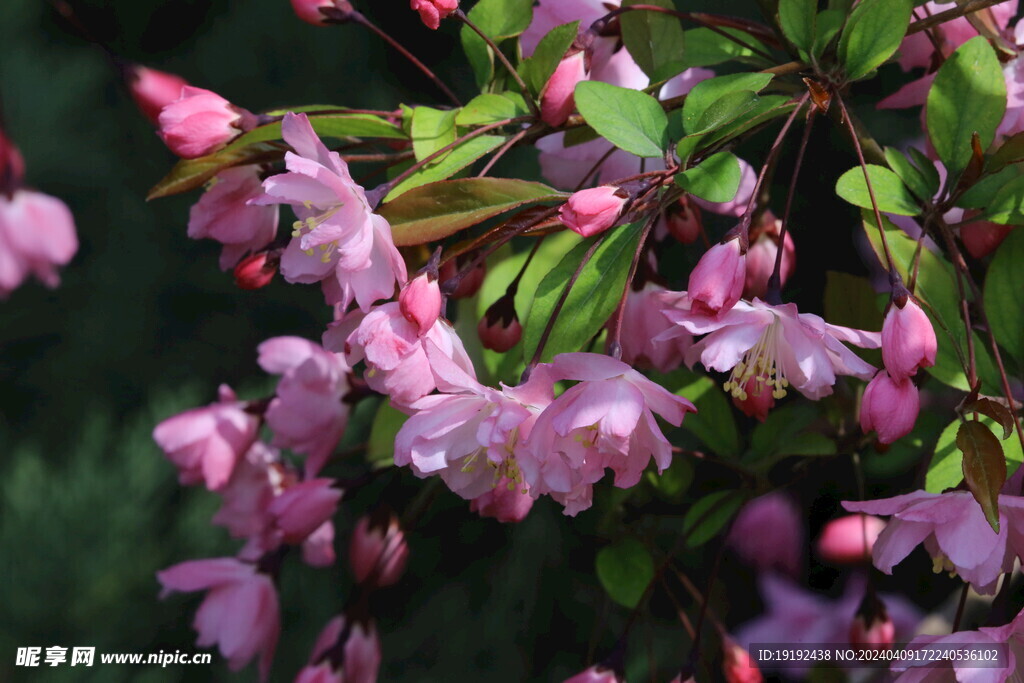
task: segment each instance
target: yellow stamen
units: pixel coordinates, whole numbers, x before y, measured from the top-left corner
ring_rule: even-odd
[[[785,342],[781,336],[781,324],[776,316],[764,331],[754,346],[745,353],[743,358],[733,369],[728,380],[723,385],[723,389],[739,400],[746,400],[749,396],[746,388],[751,379],[755,380],[756,395],[759,395],[767,386],[776,400],[786,396],[786,389],[790,384],[785,375],[784,370],[777,359],[780,344]]]

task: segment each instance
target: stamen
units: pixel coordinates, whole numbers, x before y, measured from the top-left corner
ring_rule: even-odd
[[[786,389],[790,384],[786,378],[782,367],[777,360],[780,343],[785,343],[781,338],[781,324],[776,316],[764,331],[754,346],[745,353],[743,358],[733,369],[728,379],[723,385],[723,389],[739,400],[745,400],[749,397],[746,387],[750,381],[754,380],[758,396],[767,386],[775,399],[781,399],[787,395]]]

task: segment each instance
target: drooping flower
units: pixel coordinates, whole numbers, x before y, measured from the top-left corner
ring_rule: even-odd
[[[726,683],[762,683],[764,678],[756,662],[747,650],[726,635],[722,641],[723,657],[723,675]]]
[[[505,477],[501,477],[491,489],[473,499],[470,504],[470,510],[485,518],[493,518],[502,523],[516,523],[522,521],[533,507],[534,497],[530,494],[528,486],[525,482],[516,482]]]
[[[611,186],[602,186],[575,192],[559,210],[559,218],[564,225],[584,237],[588,237],[601,233],[613,226],[619,218],[628,198],[619,188]]]
[[[325,26],[329,24],[328,14],[320,10],[329,10],[336,9],[336,3],[332,0],[291,0],[291,5],[297,17],[307,23],[317,26]]]
[[[282,255],[281,273],[290,282],[309,283],[322,282],[328,303],[346,309],[354,299],[364,312],[377,300],[392,298],[396,283],[407,280],[405,265],[392,240],[390,226],[384,218],[372,212],[363,190],[352,178],[346,164],[337,153],[328,150],[314,132],[305,114],[286,114],[282,124],[282,136],[295,152],[286,152],[285,159],[288,172],[269,177],[263,183],[265,195],[250,201],[255,204],[290,204],[299,220],[294,223],[293,238]]]
[[[188,228],[188,236],[193,239],[210,238],[224,245],[220,260],[221,270],[233,268],[243,257],[264,247],[274,239],[277,231],[279,210],[276,206],[262,206],[249,203],[253,199],[263,194],[259,166],[249,165],[226,169],[215,176],[207,190],[196,204],[191,207]]]
[[[316,641],[308,664],[298,674],[295,683],[376,683],[381,660],[381,647],[374,623],[368,616],[339,615],[328,622]]]
[[[0,299],[4,299],[31,275],[51,289],[61,283],[57,267],[67,265],[78,250],[78,242],[73,217],[67,206],[59,199],[42,193],[24,189],[16,189],[8,196],[0,186]]]
[[[574,95],[574,89],[579,82],[585,80],[587,75],[585,55],[585,51],[578,49],[570,49],[569,53],[561,60],[550,78],[543,88],[540,95],[541,105],[541,119],[549,125],[558,127],[563,124],[571,114],[575,106]]]
[[[516,312],[514,293],[508,292],[488,307],[478,324],[477,330],[482,344],[485,348],[501,353],[507,351],[513,347],[521,340],[523,329]]]
[[[629,489],[637,483],[652,457],[661,473],[671,462],[671,447],[654,418],[656,413],[673,425],[680,426],[686,413],[697,411],[691,402],[667,391],[621,361],[602,355],[590,353],[569,353],[556,356],[550,367],[553,378],[578,382],[546,407],[538,418],[517,459],[534,494],[548,493],[565,507],[565,513],[571,515],[589,507],[592,484],[602,478],[607,466],[615,472],[614,485]]]
[[[227,484],[218,491],[223,502],[211,520],[213,524],[225,527],[234,538],[249,538],[261,534],[267,525],[266,512],[274,497],[284,484],[284,479],[290,475],[280,464],[280,452],[257,440],[236,465]]]
[[[785,238],[780,240],[781,220],[776,218],[770,211],[764,214],[760,225],[751,230],[750,243],[745,259],[746,274],[742,297],[749,299],[766,297],[768,280],[773,272],[779,248],[780,241],[782,242],[782,259],[780,269],[780,286],[783,286],[796,269],[795,248],[791,235],[791,231],[787,229]]]
[[[872,515],[856,514],[833,519],[825,525],[817,541],[817,554],[826,562],[839,565],[866,563],[870,561],[874,545],[886,525],[884,521]]]
[[[881,334],[881,342],[883,362],[888,373],[895,381],[915,375],[919,368],[931,367],[936,363],[937,343],[935,332],[927,315],[911,296],[904,296],[892,303],[885,317]]]
[[[437,320],[441,312],[442,298],[437,278],[424,273],[411,280],[402,290],[399,296],[399,302],[402,313],[405,318],[416,325],[421,335],[426,333]]]
[[[890,649],[895,641],[896,627],[885,605],[869,587],[850,625],[849,642],[855,647],[859,647],[875,649]]]
[[[184,87],[189,85],[185,79],[178,75],[149,68],[139,65],[128,65],[123,72],[131,96],[145,117],[150,120],[153,124],[157,124],[159,115],[162,109],[180,98]]]
[[[411,0],[411,8],[419,13],[422,21],[429,28],[435,30],[439,28],[440,21],[458,9],[459,4],[459,0]]]
[[[698,311],[706,315],[713,316],[728,312],[741,298],[745,284],[746,270],[745,250],[738,236],[732,236],[710,248],[701,258],[690,274],[687,292],[691,310]]]
[[[650,367],[664,373],[675,369],[681,365],[686,351],[692,343],[690,335],[677,335],[670,339],[658,340],[658,336],[673,326],[662,313],[681,294],[669,291],[653,282],[647,282],[640,291],[629,289],[621,325],[622,360],[640,369]]]
[[[380,509],[374,514],[361,517],[354,527],[349,548],[349,560],[356,582],[372,588],[382,588],[396,584],[403,574],[408,560],[409,548],[397,517],[392,513]]]
[[[277,272],[280,261],[280,256],[279,252],[272,250],[255,253],[241,260],[233,269],[236,286],[244,290],[255,290],[266,286],[272,281]]]
[[[805,540],[805,533],[801,513],[790,496],[780,492],[772,492],[751,500],[744,505],[731,527],[726,542],[742,559],[760,571],[779,571],[795,577],[800,569]]]
[[[895,380],[883,369],[868,384],[863,395],[860,416],[860,424],[865,434],[876,430],[880,444],[889,444],[906,435],[912,431],[919,413],[919,396],[917,388],[909,378]]]
[[[287,487],[271,501],[267,508],[267,512],[275,532],[279,533],[282,542],[295,545],[301,544],[334,515],[343,494],[332,479],[319,478],[306,480]]]
[[[222,148],[235,138],[258,125],[258,118],[248,110],[238,107],[219,95],[211,91],[186,85],[181,90],[179,98],[164,107],[158,116],[159,134],[170,150],[182,158],[190,159],[208,155]]]

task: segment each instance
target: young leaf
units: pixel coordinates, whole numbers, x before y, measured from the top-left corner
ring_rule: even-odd
[[[638,540],[631,538],[624,538],[601,549],[596,555],[596,572],[599,580],[607,593],[614,601],[627,608],[635,608],[646,591],[648,584],[654,579],[654,562],[647,548]]]
[[[484,93],[474,98],[458,111],[455,122],[457,126],[469,126],[490,124],[522,116],[530,112],[523,98],[519,93],[511,92],[506,92],[501,94]]]
[[[889,166],[903,182],[920,200],[929,201],[933,198],[938,188],[933,188],[919,169],[910,162],[900,151],[890,147],[886,147],[884,153]]]
[[[1010,225],[1024,225],[1024,176],[1018,176],[1006,183],[996,192],[989,205],[985,208],[981,217],[992,222]],[[1011,171],[1015,167],[1009,167],[1006,171]]]
[[[532,94],[537,97],[554,72],[577,36],[580,22],[575,21],[554,28],[541,39],[531,56],[523,61],[518,70],[521,76]]]
[[[326,114],[324,115],[309,115],[309,121],[315,132],[321,137],[344,138],[352,137],[367,138],[405,139],[406,135],[398,126],[380,117],[366,114]],[[256,128],[244,134],[231,143],[227,149],[237,149],[253,143],[281,140],[281,122],[277,121]]]
[[[1001,444],[987,426],[977,421],[967,421],[960,425],[957,433],[956,444],[963,454],[962,468],[965,482],[982,509],[987,520],[995,532],[999,534],[999,521],[998,498],[1000,490],[1006,480],[1007,469]]]
[[[886,61],[898,48],[907,30],[913,6],[912,0],[862,0],[853,10],[848,19],[838,46],[838,56],[845,69],[846,77],[850,80],[856,80],[865,76]]]
[[[998,171],[1007,166],[1024,160],[1024,132],[1019,132],[1005,140],[986,162],[986,173],[993,173]]]
[[[966,167],[972,156],[971,138],[975,132],[979,135],[982,148],[990,147],[1006,107],[1006,85],[1000,64],[993,49],[985,39],[978,36],[961,45],[940,67],[927,96],[926,117],[928,133],[933,146],[952,178],[957,178]]]
[[[636,90],[619,87],[596,81],[585,81],[578,84],[575,90],[575,99],[578,110],[589,125],[602,136],[619,148],[641,157],[660,157],[667,144],[667,117],[659,102],[651,96]]]
[[[989,267],[984,286],[984,304],[996,340],[1016,361],[1019,367],[1024,367],[1024,311],[1021,304],[1021,298],[1024,286],[1024,231],[1019,228],[1013,231],[999,247]]]
[[[541,360],[547,362],[558,353],[576,351],[601,330],[620,299],[643,224],[638,222],[614,228],[593,254],[572,287],[547,340]],[[542,334],[566,285],[579,266],[583,256],[594,241],[588,239],[569,252],[555,268],[551,270],[538,287],[524,326],[523,343],[524,358],[528,363],[532,359]]]
[[[382,205],[379,212],[391,225],[394,240],[397,246],[417,245],[435,241],[500,214],[528,204],[562,199],[565,195],[541,183],[512,179],[486,178],[467,178],[433,183],[410,190],[399,197]]]
[[[697,28],[684,31],[685,49],[683,63],[685,68],[703,67],[712,66],[732,60],[751,60],[756,54],[749,48],[742,45],[727,37],[715,32],[708,28]],[[746,32],[731,28],[721,28],[720,30],[742,41],[748,45],[765,52],[769,52],[761,42]]]
[[[684,59],[684,47],[685,35],[678,18],[667,14],[650,11],[633,11],[622,14],[620,18],[623,43],[636,63],[650,79],[653,84],[669,79],[687,68]],[[675,9],[674,1],[670,0],[625,0],[623,7],[638,4],[654,5],[670,9]]]
[[[814,41],[817,6],[817,0],[780,0],[778,10],[781,29],[786,37],[797,47],[805,51],[810,51]]]
[[[820,58],[828,48],[846,20],[849,12],[829,8],[818,12],[815,29],[815,38],[812,48],[812,52],[815,58]]]
[[[772,74],[762,73],[740,73],[716,77],[702,81],[695,86],[687,95],[682,111],[683,128],[688,134],[698,132],[700,122],[705,113],[714,103],[727,94],[739,91],[750,91],[756,93],[766,87],[772,78]]]
[[[700,164],[676,175],[675,183],[695,196],[711,202],[720,203],[732,200],[738,191],[741,178],[741,168],[738,159],[730,152],[720,152],[706,159]]]
[[[1019,165],[1013,165],[991,174],[986,175],[963,193],[956,201],[956,206],[962,208],[986,210],[993,205],[993,201],[997,195],[1007,184],[1021,176],[1024,169]]]
[[[896,174],[887,168],[868,163],[867,168],[875,198],[881,212],[910,216],[918,215],[921,210],[914,197]],[[862,168],[858,166],[849,170],[840,177],[836,184],[836,193],[845,200],[856,206],[868,209],[873,207]]]
[[[416,160],[421,160],[427,157],[455,141],[456,136],[455,120],[459,110],[440,110],[423,106],[413,109],[411,133]]]
[[[693,504],[684,516],[682,533],[686,539],[686,545],[691,548],[695,548],[708,542],[719,533],[739,510],[745,502],[745,498],[741,492],[732,490],[714,492],[703,497]]]
[[[450,178],[486,154],[492,151],[505,142],[506,137],[498,135],[484,135],[464,141],[436,160],[431,162],[404,180],[391,190],[385,198],[385,201],[391,201],[413,188]],[[400,172],[403,167],[394,167],[394,172]]]
[[[696,124],[694,134],[701,134],[711,130],[720,128],[734,121],[738,118],[754,109],[760,100],[757,94],[748,90],[729,92],[714,102],[705,110]]]
[[[223,170],[239,165],[279,161],[283,156],[283,152],[267,144],[257,144],[234,149],[225,149],[213,154],[198,158],[179,160],[167,175],[150,190],[147,196],[147,201],[174,195],[198,188]]]

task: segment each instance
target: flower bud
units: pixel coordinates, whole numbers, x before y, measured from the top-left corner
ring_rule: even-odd
[[[287,488],[270,503],[267,514],[274,520],[275,527],[282,532],[284,542],[291,544],[301,543],[333,516],[342,497],[342,491],[334,487],[332,479],[312,479],[295,484]]]
[[[761,422],[765,421],[770,410],[774,408],[775,402],[772,388],[767,386],[762,376],[752,376],[744,386],[743,391],[739,396],[733,395],[732,400],[733,404],[749,417],[755,418]]]
[[[884,604],[869,590],[856,613],[850,627],[850,644],[855,647],[859,647],[875,649],[890,649],[895,641],[895,626],[888,614]]]
[[[691,310],[709,315],[715,315],[730,310],[741,298],[746,277],[745,257],[739,237],[734,237],[714,246],[705,253],[690,274],[688,288],[688,294],[691,301]]]
[[[778,492],[772,492],[747,502],[736,517],[726,542],[743,560],[762,571],[770,570],[781,571],[789,575],[796,575],[799,570],[801,554],[804,542],[801,513],[788,495]]]
[[[698,239],[702,231],[702,218],[700,208],[689,202],[685,195],[664,214],[664,223],[669,233],[678,241],[683,244],[691,244]]]
[[[278,252],[274,251],[265,251],[250,255],[236,265],[233,272],[236,284],[242,290],[254,290],[262,288],[271,282],[277,272],[280,259]]]
[[[626,197],[621,196],[619,188],[611,186],[600,186],[600,187],[582,190],[571,195],[566,203],[562,205],[559,212],[561,222],[567,227],[584,237],[589,237],[600,233],[612,227],[619,218],[626,203]]]
[[[565,680],[564,683],[620,683],[623,679],[618,676],[614,670],[605,667],[601,665],[594,665],[579,673]]]
[[[962,225],[959,230],[960,238],[968,252],[975,258],[981,258],[993,252],[1002,242],[1012,230],[1011,226],[984,221],[979,221]],[[963,217],[968,218],[981,212],[975,211],[966,211]]]
[[[757,664],[746,650],[730,638],[726,637],[723,642],[723,674],[727,683],[761,683],[764,679]]]
[[[440,315],[442,300],[439,284],[436,277],[424,272],[409,282],[399,295],[399,303],[402,314],[408,321],[416,325],[421,335],[425,334],[434,324]]]
[[[865,564],[871,561],[873,545],[886,525],[879,517],[862,514],[853,514],[834,519],[825,525],[817,542],[817,552],[823,561],[836,565]]]
[[[522,334],[522,327],[517,315],[514,304],[514,297],[509,291],[488,308],[478,324],[478,333],[484,347],[497,352],[505,352],[512,348],[520,341]]]
[[[532,507],[534,499],[529,493],[525,483],[519,484],[502,476],[492,489],[472,500],[470,504],[470,510],[484,517],[494,518],[503,523],[516,523],[522,521],[527,515]]]
[[[348,614],[333,618],[325,627],[316,641],[308,665],[298,673],[295,683],[375,683],[378,679],[378,673],[381,661],[381,647],[374,623],[368,616],[360,614]]]
[[[565,122],[571,114],[575,106],[574,97],[574,90],[578,82],[585,80],[587,76],[585,53],[579,49],[574,52],[571,48],[569,53],[563,58],[548,81],[544,86],[540,94],[541,104],[541,119],[546,123],[552,126],[559,126]]]
[[[410,7],[419,13],[421,19],[428,28],[435,30],[439,28],[440,20],[445,18],[458,9],[459,5],[458,0],[411,0]]]
[[[327,14],[323,10],[330,10],[335,8],[335,3],[331,0],[291,0],[291,4],[294,12],[301,20],[307,23],[318,26],[325,26],[331,23]]]
[[[761,229],[752,231],[750,245],[746,254],[746,273],[743,296],[749,299],[756,297],[763,299],[766,295],[768,281],[774,270],[780,238],[781,220],[775,218],[771,212],[765,212]],[[795,247],[788,229],[783,242],[783,251],[780,272],[780,286],[784,285],[795,269]]]
[[[19,150],[0,128],[0,193],[4,194],[13,195],[14,191],[20,187],[24,174],[24,162]]]
[[[162,109],[176,101],[181,97],[183,89],[189,85],[187,81],[178,75],[148,68],[140,65],[130,65],[124,71],[125,78],[132,98],[144,116],[154,124],[158,124],[158,118]]]
[[[919,395],[916,386],[907,377],[896,381],[884,370],[877,373],[867,386],[863,395],[860,414],[860,423],[863,431],[867,434],[873,430],[878,433],[878,441],[883,444],[889,444],[906,435],[913,429],[919,412]]]
[[[208,155],[222,148],[241,133],[253,129],[257,124],[257,117],[248,111],[235,106],[222,97],[208,90],[185,85],[179,99],[165,107],[158,116],[159,134],[171,151],[183,158],[189,159]]]
[[[486,263],[483,259],[476,262],[472,269],[462,275],[455,287],[447,296],[454,299],[468,298],[474,296],[482,285],[486,272]],[[471,262],[475,262],[475,257],[470,254],[463,254],[452,260],[448,260],[441,266],[439,279],[446,293],[449,288],[449,281],[456,277],[461,269]]]
[[[397,518],[393,514],[379,510],[372,515],[362,517],[354,528],[349,551],[350,564],[357,583],[364,584],[372,588],[380,588],[392,585],[398,581],[404,572],[408,557],[409,551]]]
[[[894,298],[885,318],[881,334],[883,364],[891,377],[897,380],[912,376],[916,373],[918,368],[934,366],[937,352],[937,342],[935,332],[927,315],[910,295],[904,289],[901,297],[899,292],[894,292]]]

